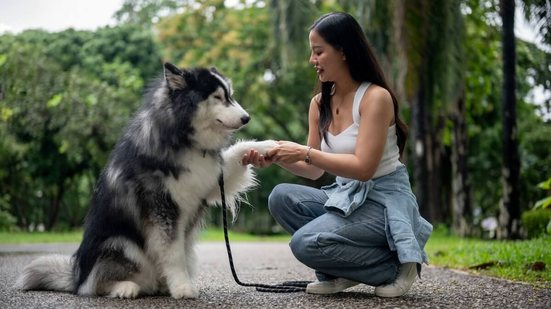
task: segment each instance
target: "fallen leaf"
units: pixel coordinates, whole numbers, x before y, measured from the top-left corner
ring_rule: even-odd
[[[528,265],[528,268],[533,271],[541,271],[545,270],[546,264],[544,262],[540,261],[537,261]]]
[[[475,269],[477,270],[490,268],[490,267],[498,265],[500,263],[497,261],[491,261],[487,262],[472,266],[469,267],[469,269]]]

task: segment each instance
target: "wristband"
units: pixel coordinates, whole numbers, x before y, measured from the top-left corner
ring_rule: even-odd
[[[310,156],[310,150],[313,148],[310,146],[308,146],[308,148],[305,159],[304,160],[307,165],[311,165],[312,163]]]

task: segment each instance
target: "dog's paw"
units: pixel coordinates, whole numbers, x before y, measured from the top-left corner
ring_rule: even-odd
[[[278,145],[276,141],[272,140],[265,140],[263,141],[259,141],[254,143],[254,148],[258,153],[263,154],[267,153],[270,150]]]
[[[111,291],[108,296],[114,298],[122,298],[120,299],[129,298],[135,298],[138,296],[140,289],[139,285],[131,281],[122,281],[114,283],[114,284],[111,289]]]
[[[181,284],[176,286],[169,290],[171,295],[174,299],[189,298],[197,298],[199,295],[199,290],[191,284],[187,283],[189,284]]]

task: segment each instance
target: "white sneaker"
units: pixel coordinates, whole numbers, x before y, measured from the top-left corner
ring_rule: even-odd
[[[390,284],[379,286],[375,288],[375,295],[382,297],[396,297],[404,295],[411,287],[416,278],[417,274],[417,264],[415,262],[402,264],[399,270],[398,276],[394,282]]]
[[[340,292],[348,288],[358,285],[360,283],[342,278],[337,278],[332,280],[324,281],[319,281],[317,280],[307,285],[306,292],[312,294],[332,294]]]

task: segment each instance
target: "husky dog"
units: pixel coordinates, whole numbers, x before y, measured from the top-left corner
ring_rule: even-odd
[[[234,213],[239,196],[256,184],[251,167],[241,165],[241,158],[250,148],[265,153],[277,144],[273,141],[242,141],[228,147],[232,132],[240,128],[250,120],[248,113],[232,98],[232,88],[229,80],[214,69],[197,68],[182,70],[166,62],[164,75],[147,95],[143,106],[130,122],[114,149],[107,164],[98,181],[85,222],[83,240],[73,257],[55,255],[38,258],[26,267],[15,285],[23,290],[48,290],[69,291],[81,295],[103,295],[111,297],[127,298],[168,292],[174,298],[197,298],[199,293],[193,283],[194,271],[194,242],[207,206],[221,202],[218,180],[223,169],[226,194],[230,210]]]

